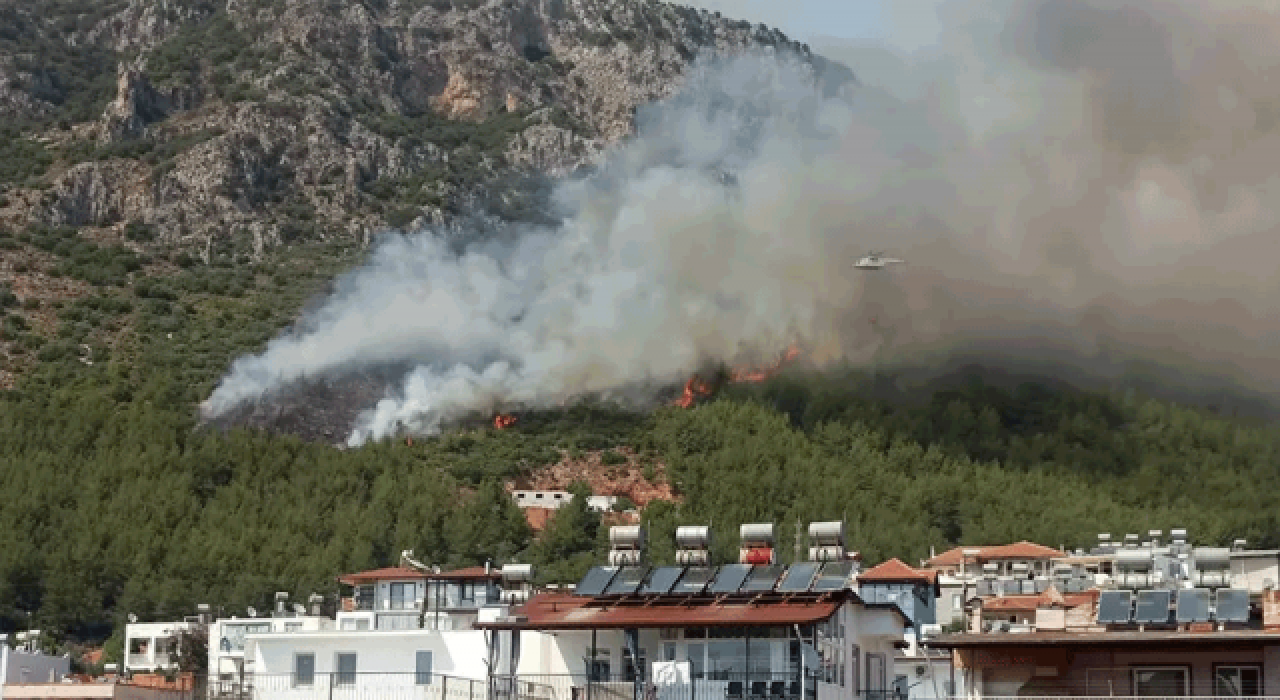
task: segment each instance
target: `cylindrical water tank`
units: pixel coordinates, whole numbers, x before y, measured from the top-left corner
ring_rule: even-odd
[[[740,540],[744,543],[760,543],[770,545],[774,542],[774,523],[747,523],[740,526]]]
[[[504,580],[511,581],[529,581],[533,579],[533,566],[530,564],[518,564],[510,563],[503,566],[501,570],[501,575]]]
[[[809,537],[812,545],[836,545],[843,544],[844,538],[844,523],[841,521],[832,521],[828,522],[814,522],[809,524]]]
[[[740,555],[740,563],[758,565],[767,565],[773,563],[773,552],[772,548],[766,547],[752,547],[741,550]]]
[[[1152,565],[1152,558],[1150,550],[1136,549],[1123,549],[1115,552],[1115,566],[1120,569],[1134,571],[1149,570]]]
[[[611,547],[617,549],[638,549],[643,546],[644,534],[642,526],[636,525],[630,525],[626,526],[612,526],[610,529],[610,534],[609,538]]]
[[[677,547],[684,549],[709,549],[711,545],[711,532],[709,526],[678,526],[676,532],[676,539]]]
[[[1230,556],[1230,550],[1227,548],[1209,547],[1198,547],[1193,550],[1193,555],[1197,569],[1220,569],[1229,568]]]

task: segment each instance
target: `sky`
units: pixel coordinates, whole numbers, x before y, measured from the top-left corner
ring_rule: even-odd
[[[939,28],[934,7],[936,3],[917,0],[800,0],[694,0],[691,4],[737,19],[744,19],[779,28],[793,38],[814,45],[829,40],[883,41],[892,36],[894,45],[900,49],[911,51],[929,46],[936,41]]]

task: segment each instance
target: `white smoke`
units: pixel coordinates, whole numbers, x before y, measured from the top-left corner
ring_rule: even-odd
[[[1266,77],[1280,59],[1280,16],[1268,7],[1242,3],[1049,2],[947,3],[942,46],[908,57],[874,53],[903,78],[834,95],[816,85],[809,67],[788,57],[752,56],[698,65],[679,94],[638,114],[636,135],[618,149],[602,172],[557,190],[568,216],[560,228],[526,227],[512,235],[455,248],[435,231],[393,236],[381,241],[367,265],[343,278],[326,305],[260,355],[239,359],[204,407],[212,417],[305,379],[370,367],[412,365],[397,391],[364,413],[349,440],[353,445],[400,431],[430,432],[468,412],[555,405],[573,397],[677,383],[710,361],[731,363],[772,358],[797,341],[812,363],[942,362],[972,353],[1017,362],[1049,361],[1101,377],[1118,374],[1134,356],[1176,367],[1179,380],[1206,366],[1266,391],[1280,390],[1280,275],[1276,275],[1280,140],[1280,106]],[[909,259],[906,268],[862,274],[851,263],[874,247]]]
[[[362,366],[415,363],[399,391],[365,413],[348,441],[353,445],[401,431],[432,432],[457,415],[509,405],[545,406],[576,396],[681,380],[703,363],[775,356],[797,339],[817,337],[830,329],[831,314],[823,310],[854,290],[846,280],[852,248],[837,251],[830,230],[812,226],[797,188],[824,197],[832,168],[831,147],[847,129],[852,115],[845,101],[821,99],[808,66],[795,60],[754,56],[697,68],[683,94],[639,117],[639,136],[614,155],[603,172],[588,180],[565,184],[558,195],[574,214],[557,230],[526,228],[519,235],[455,250],[435,231],[393,236],[381,241],[368,264],[341,280],[329,301],[305,322],[307,330],[275,339],[261,355],[240,358],[204,406],[213,416],[301,379]],[[813,261],[831,254],[830,265],[814,267]]]

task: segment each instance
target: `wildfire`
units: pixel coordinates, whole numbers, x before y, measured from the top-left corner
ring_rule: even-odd
[[[735,367],[730,370],[727,380],[730,383],[747,382],[752,383],[764,381],[775,375],[785,366],[800,356],[801,352],[797,346],[791,345],[780,359],[771,365],[762,368],[750,367]],[[714,390],[713,384],[694,374],[685,384],[681,397],[675,401],[674,405],[684,408],[690,408],[699,398],[709,396]]]
[[[516,416],[509,414],[503,414],[499,413],[494,416],[493,421],[494,428],[498,430],[506,429],[517,422]]]

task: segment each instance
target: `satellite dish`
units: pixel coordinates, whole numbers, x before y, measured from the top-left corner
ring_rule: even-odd
[[[247,614],[252,618],[256,618],[258,613],[256,609],[251,606],[247,608]]]
[[[134,613],[128,613],[128,619],[129,623],[133,624],[137,623],[138,619],[137,615]]]
[[[306,611],[305,606],[299,603],[295,603],[293,606],[295,613],[299,615],[305,615]]]

